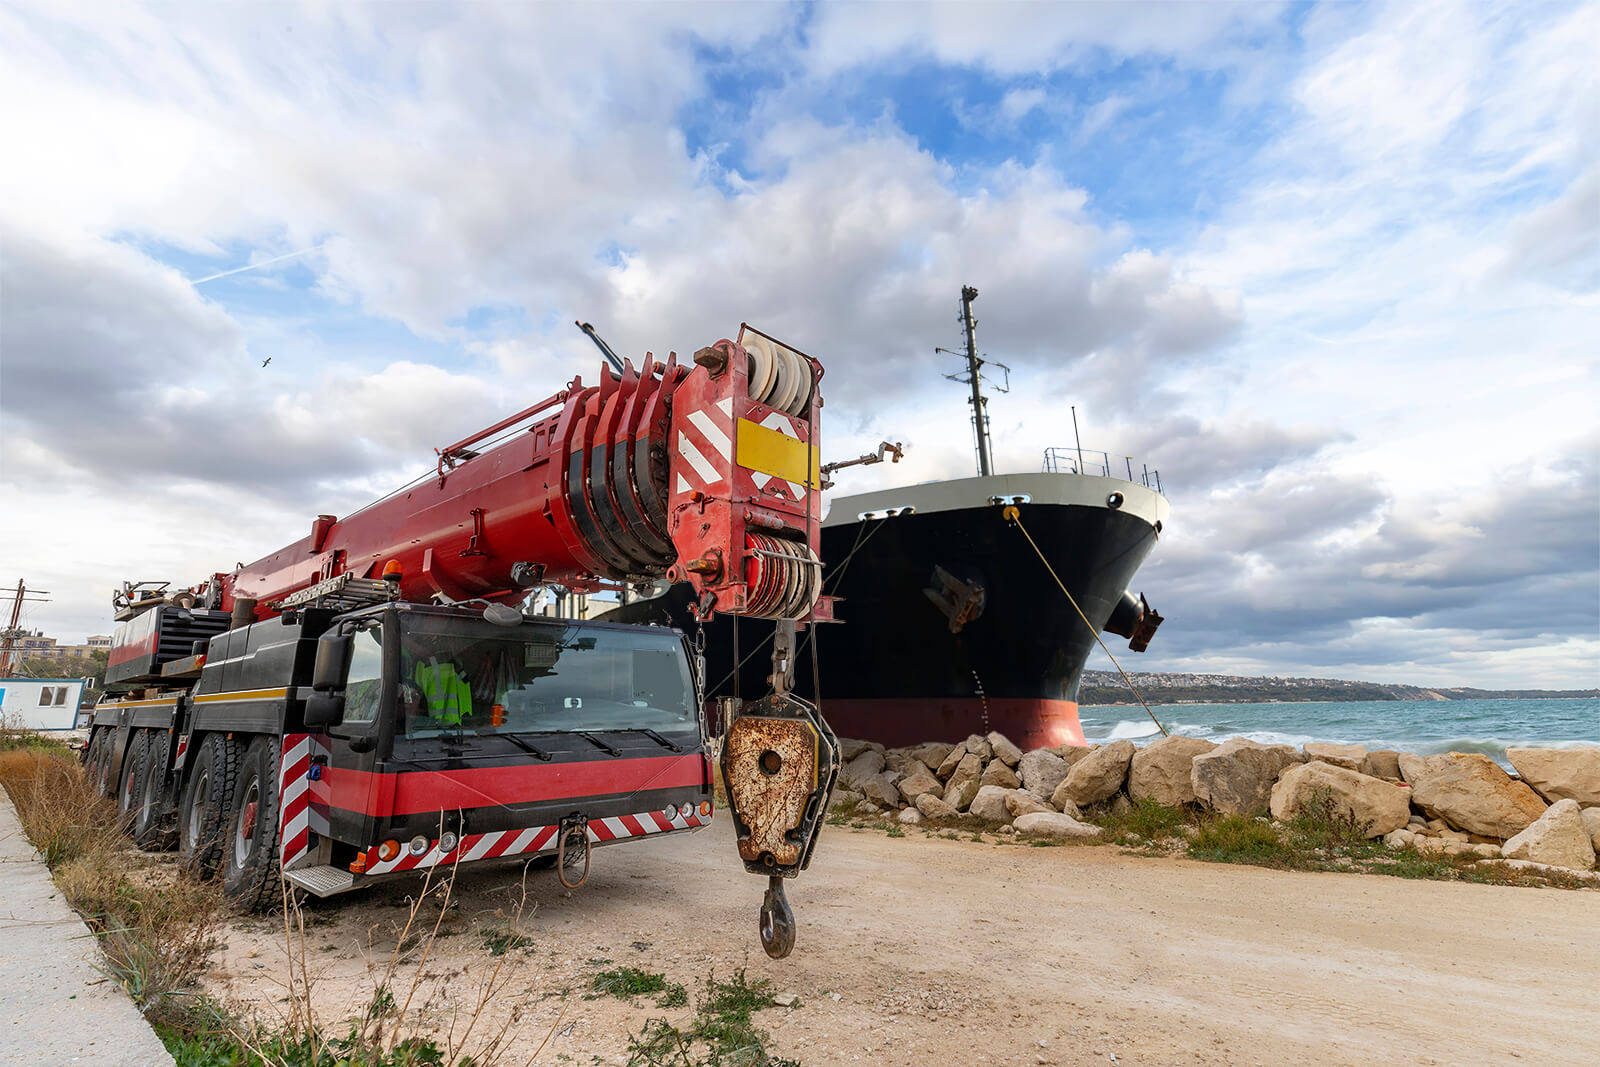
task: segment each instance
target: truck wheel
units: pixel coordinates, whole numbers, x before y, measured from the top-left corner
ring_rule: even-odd
[[[192,874],[205,878],[214,877],[220,867],[227,821],[230,812],[240,756],[239,745],[222,733],[208,734],[201,743],[183,795],[179,818],[179,844],[183,866]]]
[[[260,910],[280,900],[278,840],[279,836],[279,779],[280,747],[275,738],[256,737],[244,753],[237,778],[222,858],[223,895],[234,906],[243,910]]]
[[[117,795],[117,807],[120,825],[127,829],[131,829],[144,785],[144,771],[148,760],[149,738],[148,731],[141,730],[136,732],[130,742],[124,759],[120,786]]]
[[[170,733],[157,732],[152,735],[146,756],[143,788],[133,825],[133,836],[138,847],[147,851],[160,851],[171,847],[172,837],[170,822],[171,813],[166,806],[165,794],[168,754],[171,742]]]
[[[105,783],[109,731],[105,728],[98,728],[92,734],[85,767],[85,773],[90,784],[98,795],[104,796],[106,792]]]
[[[110,760],[114,731],[109,728],[103,728],[98,731],[98,748],[91,776],[91,781],[98,795],[105,797],[111,794],[109,779]]]

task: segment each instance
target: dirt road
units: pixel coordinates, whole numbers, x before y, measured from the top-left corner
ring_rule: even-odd
[[[1130,855],[1115,847],[1032,847],[828,827],[811,870],[790,886],[800,931],[794,956],[770,962],[759,948],[754,921],[764,882],[735,868],[729,819],[696,836],[597,850],[590,884],[569,895],[548,871],[529,874],[523,930],[531,941],[507,956],[512,980],[477,1025],[481,1035],[520,1005],[512,1063],[522,1063],[550,1035],[537,1063],[625,1061],[626,1037],[652,1015],[687,1021],[693,1010],[582,996],[595,970],[624,965],[660,972],[692,989],[713,970],[723,977],[739,966],[802,998],[800,1008],[761,1011],[771,1050],[808,1064],[1422,1064],[1600,1062],[1600,892],[1496,887],[1357,875],[1296,873]],[[505,909],[523,892],[519,867],[461,875],[457,901],[425,967],[438,991],[418,993],[411,1011],[459,1032],[493,963],[483,933],[504,928]],[[362,1011],[405,915],[406,884],[315,907],[306,952],[330,1013]],[[231,929],[214,982],[229,997],[269,1006],[282,996],[283,931],[258,920]]]

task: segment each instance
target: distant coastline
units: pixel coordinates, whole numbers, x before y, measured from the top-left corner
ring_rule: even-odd
[[[1144,700],[1152,705],[1388,701],[1443,701],[1497,699],[1579,699],[1600,697],[1600,689],[1562,690],[1495,690],[1466,687],[1426,687],[1334,679],[1265,677],[1150,672],[1128,675]],[[1089,670],[1083,674],[1078,697],[1079,706],[1138,705],[1116,672]]]

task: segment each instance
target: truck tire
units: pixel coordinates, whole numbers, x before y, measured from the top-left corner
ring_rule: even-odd
[[[240,761],[221,859],[222,888],[225,899],[239,910],[261,910],[281,901],[278,846],[279,836],[279,781],[280,745],[274,737],[258,736],[249,744]]]
[[[110,730],[103,727],[95,730],[91,738],[85,769],[88,780],[95,792],[102,797],[107,795],[107,778]]]
[[[117,807],[119,823],[123,828],[131,830],[139,800],[143,793],[145,767],[148,763],[149,731],[141,730],[135,732],[130,741],[124,758],[120,783],[117,793]]]
[[[240,758],[240,748],[231,738],[219,733],[207,734],[200,745],[184,791],[179,814],[179,842],[182,864],[190,873],[203,878],[214,878],[219,868]]]
[[[133,823],[133,836],[138,847],[147,851],[161,851],[171,847],[173,837],[171,812],[166,803],[166,784],[168,755],[171,743],[170,732],[157,731],[152,734],[147,752],[139,805]]]

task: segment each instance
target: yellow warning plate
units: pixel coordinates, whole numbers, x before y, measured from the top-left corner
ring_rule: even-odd
[[[820,485],[820,457],[803,442],[780,432],[741,418],[737,424],[736,462],[743,467],[815,489]],[[810,458],[811,477],[806,477],[808,452],[812,452]]]

